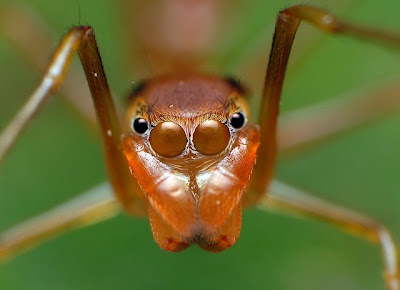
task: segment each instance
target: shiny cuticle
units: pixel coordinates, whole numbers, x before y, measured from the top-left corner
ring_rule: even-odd
[[[187,140],[186,135],[182,127],[177,124],[173,122],[163,122],[158,124],[151,130],[150,137],[150,142],[151,146],[156,153],[162,156],[167,157],[175,157],[181,154],[184,150],[186,146]]]
[[[196,149],[201,153],[207,155],[214,155],[222,152],[227,146],[229,142],[230,138],[230,134],[229,130],[227,126],[221,122],[214,120],[207,120],[199,125],[196,129],[193,135],[193,142]]]

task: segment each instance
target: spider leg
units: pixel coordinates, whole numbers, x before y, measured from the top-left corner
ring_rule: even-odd
[[[400,110],[400,86],[398,81],[394,81],[372,90],[352,96],[346,96],[323,102],[303,108],[288,112],[280,116],[278,128],[278,149],[280,153],[285,154],[296,152],[311,147],[337,135],[345,133],[372,120],[387,116]]]
[[[370,218],[355,211],[325,201],[277,181],[273,181],[269,187],[268,194],[263,196],[258,206],[262,210],[275,210],[300,216],[317,219],[328,223],[352,234],[371,242],[376,243],[380,246],[384,262],[384,276],[388,289],[392,290],[396,290],[400,289],[400,272],[399,251],[391,233],[387,230],[385,226]]]
[[[258,93],[262,90],[262,82],[266,70],[267,64],[265,61],[265,56],[270,44],[266,42],[265,35],[272,35],[274,27],[271,22],[276,18],[271,18],[271,19],[262,31],[254,35],[238,53],[237,57],[230,58],[226,66],[233,69],[233,71],[240,72],[240,79],[254,91]],[[292,75],[297,75],[298,71],[313,55],[320,45],[320,37],[310,29],[311,30],[302,31],[302,37],[296,44],[296,49],[291,56],[291,69],[288,73]],[[353,0],[349,1],[326,0],[323,5],[326,7],[334,7],[336,13],[348,11],[353,8],[358,2]]]
[[[72,229],[78,228],[102,221],[111,218],[121,211],[119,204],[113,195],[109,183],[104,183],[97,186],[77,197],[55,208],[28,220],[16,225],[0,234],[0,262],[3,262],[24,251],[48,239],[56,236]]]
[[[261,129],[261,141],[257,156],[257,163],[252,176],[251,186],[248,194],[244,196],[244,205],[248,205],[255,204],[265,191],[274,174],[275,165],[278,148],[277,141],[277,120],[279,113],[280,98],[286,69],[293,41],[296,33],[301,21],[305,20],[321,30],[330,33],[340,33],[354,36],[400,47],[400,35],[355,25],[339,20],[331,14],[325,11],[315,7],[307,5],[298,5],[287,8],[279,13],[276,24],[274,37],[264,84],[262,103],[260,109],[260,118],[259,122]]]
[[[46,25],[38,15],[29,7],[25,4],[4,4],[0,6],[0,31],[2,35],[14,49],[24,60],[31,70],[35,73],[42,70],[45,66],[52,48],[52,44],[55,37],[50,28],[49,30],[50,25]],[[96,125],[96,116],[90,98],[82,96],[91,96],[82,72],[75,64],[72,64],[69,73],[60,89],[61,95],[72,108],[92,127]]]
[[[110,180],[118,200],[121,201],[127,211],[132,214],[142,214],[146,211],[142,200],[141,191],[137,183],[132,177],[126,160],[121,150],[121,130],[103,68],[92,28],[88,26],[80,26],[78,27],[73,27],[64,37],[55,52],[39,84],[23,106],[0,135],[0,166],[6,155],[22,132],[32,119],[49,96],[53,94],[59,87],[64,79],[73,55],[78,52],[85,72],[100,125],[103,138],[103,144],[105,152],[105,158]]]

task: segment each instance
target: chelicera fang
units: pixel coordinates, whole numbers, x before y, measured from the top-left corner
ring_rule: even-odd
[[[290,49],[300,22],[304,20],[325,31],[352,35],[400,46],[400,36],[362,27],[338,20],[332,15],[313,6],[299,5],[287,8],[279,13],[265,81],[258,124],[252,124],[243,95],[245,90],[238,84],[224,78],[193,72],[183,71],[149,80],[133,94],[123,125],[119,123],[110,94],[92,28],[88,26],[79,26],[72,28],[59,45],[38,87],[21,110],[0,135],[0,162],[2,161],[22,131],[42,104],[61,84],[74,54],[78,52],[86,75],[101,128],[109,177],[116,199],[105,194],[106,186],[98,187],[87,197],[33,220],[6,231],[0,238],[0,258],[6,259],[54,234],[74,226],[78,226],[111,216],[119,209],[117,203],[121,204],[125,211],[133,215],[148,213],[154,238],[160,247],[169,251],[182,251],[194,243],[206,250],[216,252],[222,251],[235,244],[240,233],[242,208],[255,205],[285,209],[324,220],[380,245],[383,253],[385,278],[388,289],[399,289],[399,264],[397,247],[388,230],[373,220],[362,215],[322,201],[310,198],[302,192],[277,182],[273,182],[277,147],[277,121],[281,91]]]

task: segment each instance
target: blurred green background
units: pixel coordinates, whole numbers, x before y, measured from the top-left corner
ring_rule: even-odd
[[[154,243],[147,219],[134,219],[123,214],[112,220],[60,236],[0,266],[0,289],[205,289],[383,289],[381,269],[382,262],[378,248],[318,222],[289,218],[252,209],[244,212],[242,233],[238,242],[233,248],[218,254],[207,253],[194,246],[185,252],[177,254],[164,252]],[[0,173],[0,231],[23,219],[50,208],[104,180],[105,172],[98,137],[87,132],[86,128],[63,102],[55,98],[48,103],[7,159]],[[280,158],[277,175],[280,179],[309,190],[319,196],[365,212],[385,223],[400,241],[400,132],[400,117],[390,116],[331,141],[297,154]],[[379,80],[393,79],[400,76],[400,51],[344,37],[325,36],[304,25],[298,35],[299,45],[308,45],[300,40],[312,38],[307,54],[288,71],[282,104],[285,111],[379,84]],[[73,24],[86,23],[94,26],[111,88],[119,95],[125,95],[130,91],[132,79],[124,76],[126,62],[120,52],[129,35],[123,33],[116,1],[60,1],[36,0],[32,1],[14,1],[28,4],[40,14],[57,37],[53,45]],[[239,8],[228,29],[225,44],[217,50],[232,57],[220,61],[227,66],[221,70],[245,80],[250,77],[240,70],[247,57],[265,51],[265,59],[270,44],[274,19],[279,10],[299,1],[272,1],[252,0],[237,4]],[[33,89],[40,75],[30,69],[4,38],[0,38],[0,129],[9,120]],[[329,1],[307,1],[321,6],[347,19],[400,32],[400,1],[387,0],[384,5],[375,0]],[[250,83],[262,82],[263,74],[258,79],[251,77]],[[254,95],[258,95],[259,86],[254,85]],[[254,96],[251,103],[257,104],[258,99]],[[259,44],[261,48],[249,49]]]

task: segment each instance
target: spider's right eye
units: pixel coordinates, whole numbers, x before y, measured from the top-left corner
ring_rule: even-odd
[[[245,123],[245,117],[242,112],[237,112],[233,114],[231,118],[230,123],[233,128],[238,129],[242,128]]]
[[[145,133],[148,130],[149,126],[148,121],[143,118],[139,117],[135,119],[133,123],[133,128],[136,133],[141,134]]]

